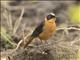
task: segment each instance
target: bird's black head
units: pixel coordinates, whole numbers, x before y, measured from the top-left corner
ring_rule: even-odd
[[[46,16],[47,20],[49,20],[53,18],[56,18],[54,13],[50,13],[50,14]]]

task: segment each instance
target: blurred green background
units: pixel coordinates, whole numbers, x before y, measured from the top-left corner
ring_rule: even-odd
[[[3,51],[7,49],[11,49],[16,47],[18,42],[22,39],[25,37],[23,36],[25,36],[34,30],[34,29],[40,22],[44,20],[45,15],[47,15],[47,14],[52,12],[56,14],[57,18],[60,21],[57,23],[57,27],[61,27],[63,28],[72,26],[76,26],[80,29],[80,1],[75,0],[73,1],[29,1],[17,0],[13,1],[9,0],[11,1],[1,1],[1,24],[0,22],[1,26],[1,28],[0,35],[1,33],[0,39],[1,37],[0,41],[1,45],[0,44],[1,50],[2,51]],[[63,52],[64,55],[69,55],[66,53],[69,53],[73,55],[73,56],[70,57],[74,57],[76,54],[76,56],[78,55],[79,57],[76,58],[79,60],[80,58],[80,56],[79,56],[80,54],[76,53],[79,49],[78,47],[80,47],[80,30],[79,31],[75,31],[71,30],[72,31],[68,31],[68,34],[70,35],[66,35],[66,36],[61,39],[66,40],[68,41],[66,43],[65,41],[65,45],[63,41],[62,44],[61,42],[62,46],[69,47],[67,48],[59,49],[55,48],[60,51],[59,52]],[[51,39],[53,40],[55,40],[50,42],[54,42],[56,40],[60,40],[61,36],[62,33],[61,32],[57,33],[55,33],[55,36]],[[65,58],[62,54],[59,58],[59,56],[54,59],[58,59],[57,60],[61,57],[64,57],[63,60],[65,59],[66,60],[76,60],[73,58],[66,59],[66,56]],[[73,43],[73,41],[77,41],[72,45],[74,46],[72,46],[67,43]],[[58,54],[60,53],[56,52],[56,55],[60,55]],[[57,37],[55,37],[56,35],[57,34]],[[65,51],[65,52],[63,51],[64,49]],[[64,36],[64,34],[62,35]]]

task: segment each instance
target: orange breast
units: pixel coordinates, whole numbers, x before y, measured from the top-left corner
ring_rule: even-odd
[[[43,31],[39,36],[40,39],[42,40],[46,40],[50,38],[53,34],[56,28],[56,26],[55,21],[51,20],[52,21],[45,21],[44,28],[43,26]]]

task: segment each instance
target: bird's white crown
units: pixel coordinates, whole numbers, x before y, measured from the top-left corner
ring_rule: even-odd
[[[49,13],[54,16],[56,15],[53,13]]]

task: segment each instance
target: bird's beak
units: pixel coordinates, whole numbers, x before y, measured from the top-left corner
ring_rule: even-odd
[[[47,21],[47,18],[45,16],[45,21]]]

